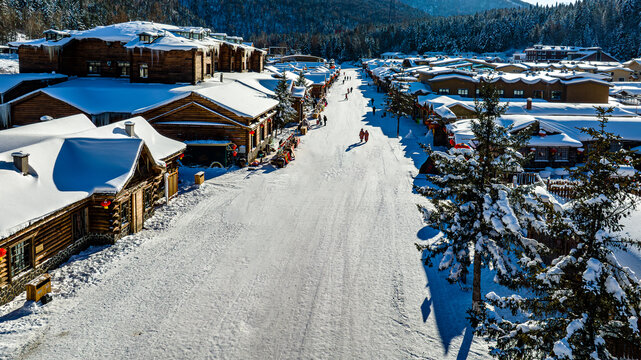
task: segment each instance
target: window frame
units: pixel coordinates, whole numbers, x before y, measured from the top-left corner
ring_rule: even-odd
[[[144,79],[148,79],[149,77],[149,68],[148,64],[144,63],[140,63],[142,64],[139,64],[139,74],[140,78]]]
[[[438,90],[438,94],[441,95],[449,95],[450,93],[449,88],[439,88]]]
[[[552,92],[551,90],[551,95],[550,99],[553,100],[559,101],[562,100],[563,92],[559,90],[553,90]]]
[[[515,89],[513,92],[513,97],[516,98],[523,98],[525,97],[525,93],[523,89]]]
[[[33,261],[32,246],[31,239],[26,239],[10,247],[10,257],[11,275],[10,273],[12,279],[24,273],[33,267]]]
[[[460,88],[457,90],[457,94],[462,97],[469,97],[469,89],[464,88]]]
[[[87,75],[90,76],[94,75],[92,76],[100,75],[101,73],[101,61],[95,60],[88,60],[87,63]],[[98,70],[96,71],[92,71],[92,69]]]

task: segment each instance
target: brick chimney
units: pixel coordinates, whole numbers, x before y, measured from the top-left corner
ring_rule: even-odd
[[[29,163],[28,159],[29,155],[28,153],[24,153],[19,151],[20,152],[15,152],[11,154],[13,158],[14,166],[24,175],[28,175],[29,173]]]
[[[528,98],[526,104],[526,110],[532,110],[532,98]]]
[[[135,132],[134,129],[135,123],[131,121],[126,121],[125,124],[126,134],[127,132],[128,136],[133,137],[135,136]]]

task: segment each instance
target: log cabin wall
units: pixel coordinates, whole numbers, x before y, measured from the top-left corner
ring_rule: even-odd
[[[190,83],[194,84],[197,80],[195,72],[195,62],[196,60],[195,51],[190,50],[152,51],[148,49],[132,49],[130,52],[131,76],[131,82],[138,83]],[[147,78],[143,77],[144,73],[140,70],[146,66],[147,70]]]
[[[228,72],[232,71],[233,67],[233,60],[235,55],[235,51],[236,47],[233,45],[226,43],[222,43],[220,47],[219,58],[219,71],[224,72]]]
[[[60,73],[60,63],[61,47],[43,47],[21,46],[18,48],[19,64],[19,73],[46,73],[55,72]]]
[[[252,71],[257,72],[262,72],[264,69],[265,54],[261,51],[255,50],[251,52],[250,61],[250,66]]]
[[[7,249],[7,255],[0,260],[0,304],[6,303],[25,290],[25,285],[38,276],[62,264],[73,254],[86,247],[90,240],[87,230],[88,213],[87,208],[87,199],[70,205],[52,214],[7,238],[0,240],[0,247]],[[22,264],[27,266],[18,273],[11,274],[16,269],[11,269],[12,257],[18,252],[18,248],[20,253],[26,255]]]
[[[88,76],[121,77],[122,73],[121,66],[125,65],[129,67],[129,55],[128,51],[121,42],[109,42],[98,39],[74,39],[64,46],[61,51],[62,60],[61,63],[61,72],[68,75],[85,77]],[[90,62],[92,65],[93,72],[90,72]]]
[[[41,92],[37,92],[11,104],[11,122],[10,126],[20,126],[40,122],[40,117],[47,115],[56,118],[60,118],[77,114],[84,112],[66,103]]]

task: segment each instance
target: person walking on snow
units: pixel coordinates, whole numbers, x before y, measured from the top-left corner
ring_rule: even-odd
[[[373,112],[373,115],[375,115],[376,108],[373,104],[372,108]]]
[[[346,93],[345,96],[345,100],[348,100],[348,93]]]
[[[359,140],[360,138],[359,144],[361,141],[362,143],[365,135],[365,133],[363,129],[362,129],[361,128],[359,135]]]
[[[327,124],[327,119],[326,115],[323,115],[324,126],[328,125]]]
[[[369,132],[366,130],[365,129],[364,136],[365,143],[367,143],[369,138]]]

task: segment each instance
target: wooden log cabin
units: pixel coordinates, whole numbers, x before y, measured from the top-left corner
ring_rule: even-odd
[[[189,83],[194,84],[212,77],[215,71],[262,71],[264,66],[265,51],[240,43],[241,38],[221,38],[212,36],[210,30],[197,27],[183,27],[140,21],[125,22],[81,31],[63,31],[49,30],[44,33],[45,37],[41,39],[11,43],[18,48],[20,73],[45,72],[54,72],[74,76],[124,77],[132,82],[181,83]]]
[[[145,117],[159,133],[170,138],[187,143],[186,160],[203,165],[210,165],[216,162],[223,164],[227,163],[225,148],[229,145],[237,145],[237,160],[249,163],[256,159],[258,152],[265,149],[271,139],[275,129],[271,119],[278,101],[264,93],[243,83],[234,81],[196,89],[178,99],[148,108],[135,114]]]
[[[0,208],[4,207],[0,221],[0,248],[5,255],[0,258],[0,304],[5,303],[24,290],[25,284],[41,274],[61,264],[72,255],[91,243],[112,243],[121,237],[141,230],[145,220],[153,213],[154,206],[164,192],[163,181],[165,173],[175,171],[178,159],[185,145],[161,136],[140,117],[97,129],[85,115],[77,115],[0,132],[0,177]]]

